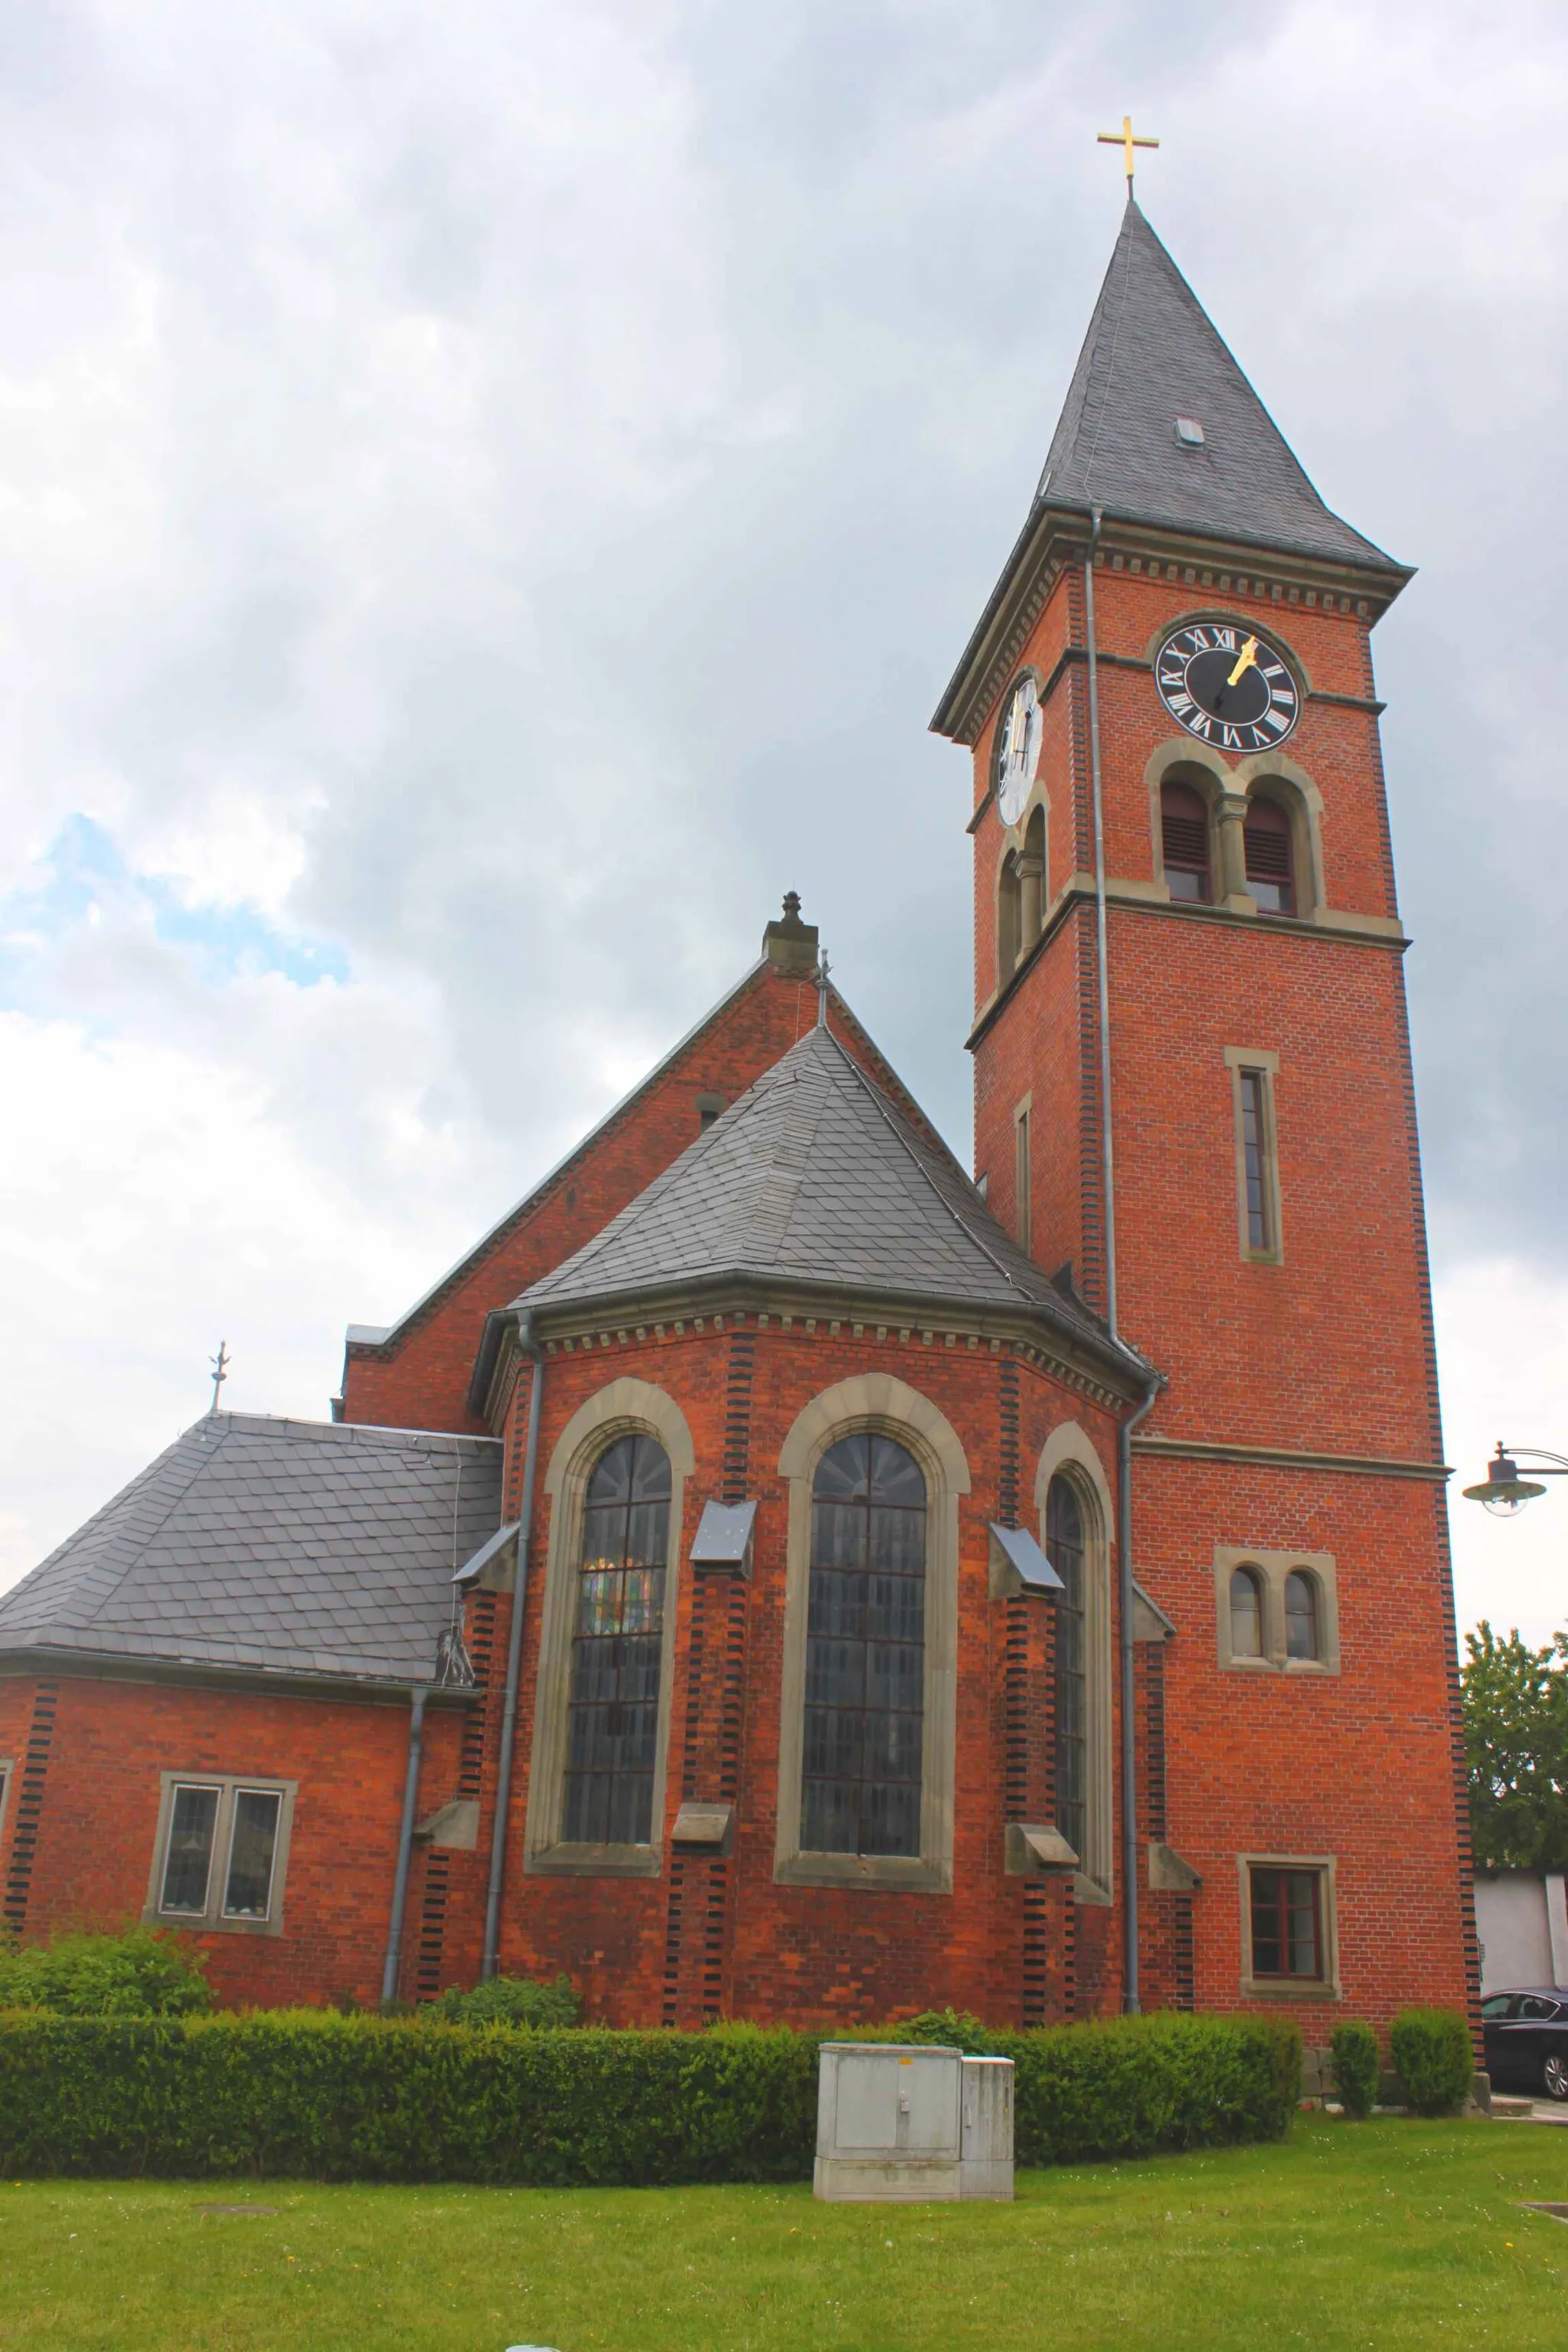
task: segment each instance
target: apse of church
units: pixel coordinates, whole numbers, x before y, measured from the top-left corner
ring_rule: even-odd
[[[251,2000],[422,1998],[489,1972],[573,1977],[594,2017],[684,2027],[725,2015],[849,2025],[946,2004],[1026,2024],[1143,2007],[1285,2007],[1321,2042],[1341,2002],[1363,2017],[1474,1990],[1441,1464],[1400,952],[1369,635],[1409,573],[1327,509],[1142,215],[1131,202],[1036,497],[933,724],[972,754],[977,1184],[961,1169],[838,992],[793,893],[750,970],[629,1097],[394,1327],[351,1327],[331,1423],[209,1415],[0,1604],[0,1880],[12,1926],[137,1916],[199,1936],[225,1995]]]

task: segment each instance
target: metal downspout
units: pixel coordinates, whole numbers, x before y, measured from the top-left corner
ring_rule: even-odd
[[[1123,2012],[1135,2015],[1140,2010],[1138,1849],[1135,1775],[1134,1598],[1131,1529],[1131,1434],[1153,1406],[1166,1383],[1156,1374],[1142,1404],[1118,1428],[1118,1571],[1121,1636],[1121,1780],[1123,1791],[1121,1851],[1124,1951]]]
[[[532,1338],[531,1318],[524,1311],[518,1319],[519,1343],[531,1363],[524,1470],[509,1636],[505,1688],[480,1972],[481,1982],[493,1978],[497,1971],[500,1906],[503,1885],[520,1685],[523,1626],[533,1512],[543,1376],[542,1351]]]
[[[1107,1318],[1113,1339],[1119,1336],[1105,855],[1094,583],[1094,564],[1103,514],[1098,504],[1091,509],[1091,534],[1084,567],[1086,632],[1095,873],[1102,1183],[1105,1248]],[[1118,1431],[1118,1557],[1122,1814],[1123,2011],[1139,2012],[1139,1905],[1135,1769],[1135,1652],[1133,1635],[1131,1460],[1131,1433],[1152,1407],[1160,1388],[1155,1384],[1138,1411]]]
[[[384,1966],[382,1994],[383,2004],[395,2000],[400,1975],[404,1927],[421,1759],[423,1725],[428,1687],[418,1685],[412,1689],[407,1764],[388,1939]]]

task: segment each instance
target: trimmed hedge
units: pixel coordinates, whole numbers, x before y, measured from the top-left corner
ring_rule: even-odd
[[[0,2018],[0,2169],[6,2175],[228,2175],[564,2186],[787,2180],[809,2177],[815,2145],[818,2036],[737,2025],[696,2033],[477,2027],[298,2011],[157,2021],[68,2019],[21,2012]],[[1034,2032],[987,2033],[986,2047],[1016,2062],[1017,2159],[1025,2164],[1142,2154],[1282,2137],[1299,2094],[1300,2047],[1296,2029],[1274,2021],[1161,2016]]]
[[[1407,2009],[1394,2020],[1390,2038],[1391,2057],[1410,2107],[1417,2116],[1435,2116],[1452,2114],[1462,2106],[1471,2089],[1475,2063],[1468,2025],[1460,2012],[1438,2009]]]

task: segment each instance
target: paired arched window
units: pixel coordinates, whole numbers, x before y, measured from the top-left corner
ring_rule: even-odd
[[[1283,1618],[1284,1660],[1321,1663],[1324,1656],[1324,1612],[1319,1579],[1308,1569],[1290,1569],[1281,1576],[1282,1562],[1277,1555],[1264,1555],[1272,1567],[1237,1566],[1231,1571],[1228,1583],[1229,1651],[1232,1660],[1268,1659],[1279,1664],[1280,1614]]]
[[[805,1853],[917,1856],[921,1853],[924,1710],[927,1496],[921,1467],[901,1444],[877,1432],[843,1437],[822,1456],[813,1482],[800,1840]]]
[[[1208,807],[1201,793],[1193,785],[1177,780],[1165,782],[1161,788],[1162,856],[1166,884],[1173,899],[1207,903],[1213,898]]]
[[[1254,797],[1249,803],[1244,824],[1246,878],[1248,891],[1260,910],[1293,914],[1297,908],[1290,821],[1287,811],[1273,799]]]
[[[651,1835],[671,1487],[670,1460],[655,1438],[640,1433],[620,1437],[598,1458],[586,1488],[570,1674],[566,1762],[561,1836],[564,1842],[598,1845],[645,1843]]]
[[[1242,1566],[1232,1572],[1229,1588],[1230,1638],[1231,1654],[1237,1658],[1260,1658],[1264,1655],[1262,1591],[1261,1579],[1256,1570]]]
[[[1047,1557],[1063,1583],[1056,1600],[1055,1741],[1056,1826],[1081,1860],[1085,1857],[1088,1792],[1088,1664],[1086,1633],[1085,1532],[1081,1507],[1069,1479],[1058,1473],[1050,1480],[1047,1498]]]

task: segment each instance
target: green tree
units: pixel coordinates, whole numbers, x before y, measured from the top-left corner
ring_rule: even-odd
[[[1463,1717],[1474,1858],[1479,1867],[1561,1871],[1568,1869],[1568,1633],[1559,1632],[1548,1645],[1537,1651],[1522,1642],[1516,1628],[1500,1640],[1486,1621],[1465,1639],[1468,1654],[1462,1674]]]

